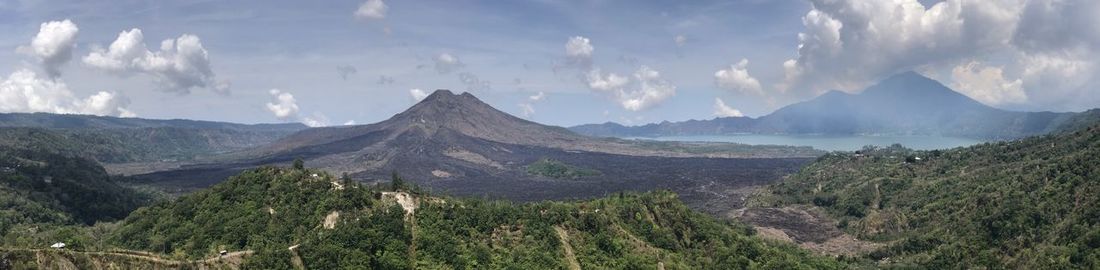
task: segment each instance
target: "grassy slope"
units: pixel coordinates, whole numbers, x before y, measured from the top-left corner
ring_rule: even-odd
[[[898,266],[912,264],[935,268],[973,267],[1044,268],[1100,268],[1100,165],[1100,126],[1077,131],[1010,142],[991,143],[945,151],[912,151],[900,148],[879,149],[858,154],[831,154],[823,157],[787,180],[769,188],[768,192],[754,198],[752,204],[758,206],[777,206],[795,204],[814,204],[825,208],[849,232],[861,238],[890,243],[887,247],[869,255]]]
[[[329,269],[353,267],[393,268],[509,268],[528,269],[565,268],[571,258],[584,268],[655,268],[659,262],[668,269],[731,268],[840,268],[837,262],[808,254],[791,246],[765,242],[753,236],[749,229],[724,223],[690,210],[670,192],[620,195],[594,201],[517,204],[500,201],[430,197],[411,192],[419,206],[411,216],[378,189],[344,182],[342,190],[331,182],[341,182],[318,171],[265,167],[245,172],[207,190],[139,210],[126,219],[113,238],[120,247],[174,254],[179,257],[200,258],[222,249],[257,251],[245,266],[261,268],[290,268],[292,258],[298,258],[310,269]],[[333,228],[325,228],[321,221],[338,212]],[[575,257],[566,259],[563,243],[567,243]]]

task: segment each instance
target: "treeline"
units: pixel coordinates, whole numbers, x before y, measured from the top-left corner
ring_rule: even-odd
[[[290,269],[299,261],[308,269],[420,269],[533,269],[566,268],[574,262],[582,268],[653,269],[659,265],[669,269],[819,269],[842,268],[846,264],[828,258],[818,257],[792,246],[760,240],[745,226],[720,221],[688,209],[670,192],[623,194],[591,201],[517,204],[508,202],[429,196],[394,176],[393,185],[365,186],[309,169],[265,167],[244,172],[207,190],[185,196],[174,202],[164,202],[136,211],[123,222],[111,240],[117,246],[174,255],[183,258],[199,258],[214,255],[219,251],[251,250],[257,252],[246,261],[244,267],[264,269]]]
[[[1100,127],[1094,126],[1076,131],[1009,142],[990,143],[944,151],[914,151],[899,147],[869,148],[853,153],[833,153],[825,156],[782,183],[769,187],[766,194],[753,198],[752,204],[758,206],[779,206],[795,204],[812,204],[823,208],[839,220],[840,227],[860,238],[885,243],[886,247],[867,255],[872,259],[894,266],[916,266],[932,268],[996,268],[1043,269],[1100,268],[1100,165]]]

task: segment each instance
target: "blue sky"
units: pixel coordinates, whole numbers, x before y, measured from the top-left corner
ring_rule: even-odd
[[[914,1],[770,1],[762,0],[728,1],[430,1],[370,0],[310,2],[288,1],[0,1],[0,74],[0,111],[39,111],[214,120],[250,123],[292,121],[332,125],[379,122],[415,103],[411,89],[469,91],[501,110],[547,124],[568,125],[612,121],[633,124],[735,115],[758,116],[830,89],[855,91],[894,73],[915,69],[987,104],[1007,109],[1074,111],[1100,106],[1094,87],[1097,73],[1093,60],[1100,43],[1096,20],[1100,5],[1086,1]],[[112,55],[110,46],[125,31],[140,28],[142,48]],[[579,54],[571,54],[565,46],[574,36],[587,40]],[[368,16],[356,12],[368,4],[375,5]],[[162,40],[173,40],[172,46],[162,48]]]

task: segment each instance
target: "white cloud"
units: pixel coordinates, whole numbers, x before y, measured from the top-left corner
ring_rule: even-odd
[[[112,92],[101,91],[88,97],[81,99],[75,96],[63,81],[40,78],[31,70],[21,69],[13,73],[0,84],[0,112],[42,112],[66,114],[83,114],[134,117],[134,113],[125,108],[129,104],[128,100]]]
[[[1012,35],[1012,30],[1016,23],[1019,1],[947,0],[926,8],[916,0],[874,1],[850,0],[810,0],[813,9],[803,17],[804,31],[799,34],[798,58],[784,63],[787,80],[779,85],[780,89],[803,89],[818,91],[834,88],[845,90],[855,90],[869,83],[899,72],[910,70],[925,65],[988,52],[1004,46]]]
[[[323,127],[331,125],[328,117],[321,113],[314,112],[311,116],[307,116],[301,117],[300,122],[310,127]]]
[[[534,95],[528,96],[526,102],[519,103],[518,105],[521,109],[521,113],[524,118],[530,118],[536,112],[534,104],[541,101],[545,98],[546,94],[540,90],[538,93]]]
[[[752,94],[763,95],[763,94],[760,82],[749,74],[747,70],[748,60],[746,59],[741,59],[737,64],[729,66],[729,69],[722,69],[717,71],[714,75],[716,85],[721,88],[733,90],[743,93],[750,93]]]
[[[742,112],[725,104],[725,102],[719,98],[715,98],[714,110],[713,115],[719,117],[742,117],[744,116]]]
[[[535,113],[535,109],[532,103],[521,103],[517,105],[521,108],[521,112],[523,118],[529,118]]]
[[[958,66],[952,69],[953,88],[962,92],[968,96],[986,104],[993,105],[997,105],[1013,103],[1022,103],[1028,101],[1028,96],[1022,89],[1022,80],[1018,79],[1011,81],[1004,78],[1002,67],[983,67],[982,64],[976,61],[972,61]]]
[[[592,62],[592,56],[594,51],[594,47],[591,44],[588,38],[580,36],[574,36],[569,39],[565,45],[565,49],[567,60],[570,64],[585,67],[590,66]]]
[[[675,95],[676,87],[661,77],[659,72],[646,66],[641,66],[633,75],[635,84],[630,86],[632,79],[612,73],[604,74],[597,68],[590,71],[585,78],[590,89],[603,93],[609,94],[620,106],[629,111],[641,111],[652,107]]]
[[[428,96],[429,94],[423,90],[414,88],[409,90],[409,93],[414,102],[418,102],[422,100]]]
[[[464,63],[462,63],[460,59],[448,53],[442,53],[433,58],[435,68],[438,73],[443,74],[447,74],[457,70],[464,67]]]
[[[388,6],[381,0],[368,0],[360,5],[354,14],[356,18],[369,19],[384,19],[388,10]]]
[[[225,81],[217,81],[212,70],[208,53],[197,36],[185,34],[175,39],[168,39],[161,42],[160,50],[156,52],[148,50],[144,44],[142,31],[137,28],[121,32],[116,40],[106,49],[100,48],[93,49],[91,53],[83,58],[83,62],[89,66],[111,72],[123,76],[134,74],[145,74],[153,78],[163,90],[180,93],[188,93],[193,88],[210,88],[216,92],[227,94],[229,84]]]
[[[640,88],[635,91],[624,92],[622,96],[623,100],[621,102],[624,108],[631,111],[639,111],[647,109],[660,103],[675,95],[676,91],[676,87],[661,78],[659,72],[646,66],[641,66],[634,74],[635,78],[640,82]]]
[[[1100,84],[1100,71],[1096,67],[1100,61],[1100,15],[1100,0],[1016,0],[994,1],[972,0],[945,0],[926,6],[915,0],[872,1],[852,0],[811,0],[812,8],[802,19],[805,28],[799,35],[798,57],[783,63],[784,80],[776,85],[779,90],[795,90],[817,92],[830,89],[855,90],[891,75],[910,70],[932,69],[973,74],[969,77],[962,74],[950,85],[978,87],[974,80],[982,76],[994,76],[995,70],[977,69],[966,71],[969,61],[1002,63],[1000,77],[1008,84],[992,83],[985,86],[994,88],[964,92],[1003,93],[994,95],[973,94],[988,103],[1024,101],[1026,106],[1039,109],[1075,110],[1095,107],[1100,98],[1094,91]],[[1014,90],[1017,79],[1020,83],[1020,91]]]
[[[269,94],[274,98],[274,102],[268,102],[265,107],[277,118],[284,121],[296,118],[298,117],[299,109],[298,105],[296,104],[296,100],[292,94],[287,92],[283,92],[278,89],[270,89]]]
[[[630,78],[613,73],[608,73],[604,75],[599,68],[594,68],[587,73],[586,80],[589,88],[600,91],[611,91],[620,89],[630,83]]]
[[[345,122],[344,121],[343,125],[346,126],[356,125],[357,124],[355,120],[349,120]]]
[[[42,23],[38,32],[31,42],[30,46],[24,46],[17,49],[19,51],[34,56],[40,63],[48,78],[56,78],[60,76],[60,67],[71,60],[73,48],[75,47],[75,38],[80,29],[68,19],[61,21],[53,21]]]
[[[532,102],[536,102],[540,101],[544,99],[546,95],[544,92],[540,91],[537,94],[529,96],[528,99],[528,100]]]
[[[273,98],[272,102],[266,103],[266,108],[278,119],[284,121],[297,121],[311,127],[319,127],[328,126],[330,122],[328,117],[321,113],[315,112],[309,116],[304,116],[300,115],[300,109],[293,94],[277,89],[272,89],[268,92]]]

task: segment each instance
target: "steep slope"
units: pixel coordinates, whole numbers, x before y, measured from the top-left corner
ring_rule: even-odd
[[[885,247],[867,256],[893,266],[918,265],[931,268],[1001,268],[1024,269],[1049,268],[1100,268],[1100,166],[1100,125],[1071,132],[1007,142],[986,144],[946,151],[913,151],[899,147],[868,149],[852,154],[832,154],[825,156],[783,182],[770,187],[762,194],[753,198],[751,205],[765,207],[800,205],[815,205],[839,221],[840,228],[862,239],[884,243]]]
[[[1057,130],[1076,113],[1030,112],[1018,112],[996,109],[977,102],[937,82],[913,72],[908,72],[893,76],[856,94],[833,91],[828,92],[811,100],[786,106],[768,115],[757,118],[738,117],[718,118],[711,120],[660,123],[634,127],[626,127],[611,123],[577,126],[570,129],[582,134],[598,136],[661,136],[684,135],[715,135],[745,133],[776,134],[826,134],[839,135],[862,134],[917,135],[941,135],[985,139],[1009,139],[1044,134]]]
[[[206,187],[247,168],[271,164],[286,164],[296,159],[303,159],[307,165],[318,167],[335,174],[345,174],[359,181],[386,181],[394,170],[401,172],[423,186],[449,195],[484,196],[522,201],[553,199],[590,198],[624,190],[671,189],[681,194],[694,206],[736,207],[748,187],[775,181],[822,152],[803,147],[645,142],[585,137],[562,128],[541,125],[500,112],[468,93],[457,95],[441,89],[409,109],[385,121],[363,126],[316,128],[296,133],[268,146],[226,156],[224,162],[184,167],[180,169],[136,176],[144,182],[183,191]],[[586,172],[576,177],[559,178],[529,172],[528,168],[541,160],[553,160],[558,165]]]
[[[185,255],[200,259],[222,249],[256,251],[243,267],[265,269],[290,268],[295,257],[308,269],[382,269],[437,268],[538,269],[565,268],[571,261],[583,268],[689,269],[792,268],[830,269],[843,267],[834,260],[813,256],[789,246],[761,241],[742,227],[728,225],[687,209],[672,193],[621,194],[615,197],[583,202],[549,202],[525,204],[469,199],[431,197],[412,189],[380,189],[338,179],[317,170],[266,167],[247,171],[207,190],[137,211],[124,221],[114,238],[121,247]],[[404,186],[398,177],[394,182],[397,187]]]

